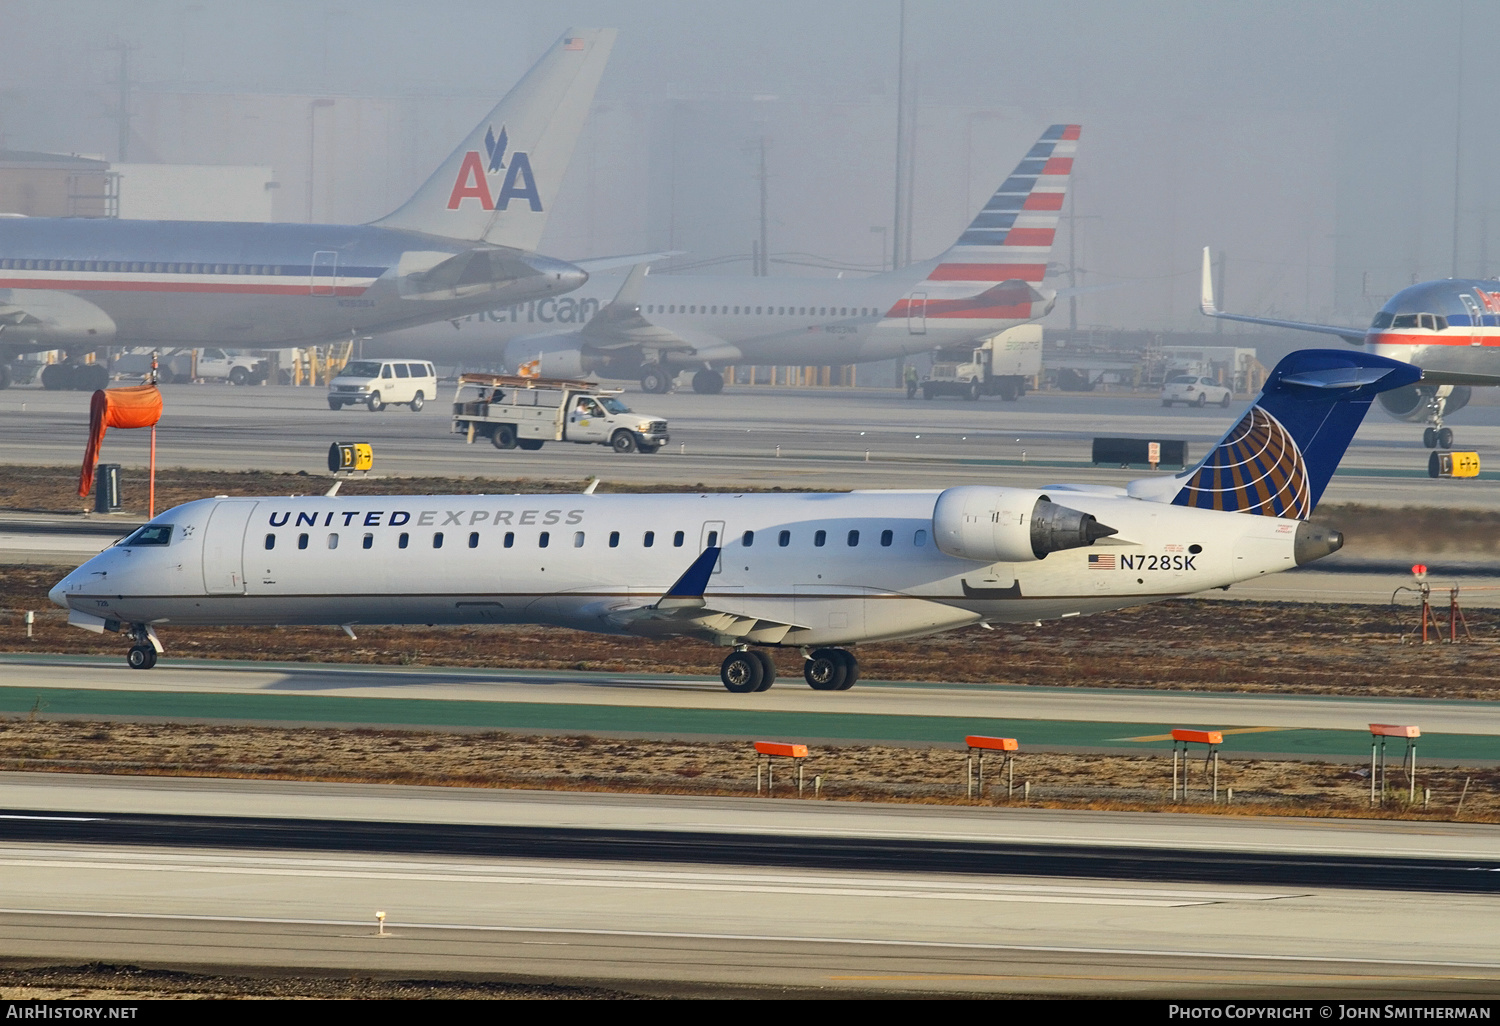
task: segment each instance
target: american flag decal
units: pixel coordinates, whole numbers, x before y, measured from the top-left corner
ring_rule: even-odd
[[[1090,554],[1088,557],[1088,564],[1091,569],[1104,570],[1113,570],[1117,569],[1116,557],[1114,554]]]
[[[569,37],[564,39],[563,44],[563,49],[571,51],[580,51],[584,49],[584,40],[580,37]]]

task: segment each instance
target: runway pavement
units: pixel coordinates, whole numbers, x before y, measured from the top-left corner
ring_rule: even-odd
[[[205,969],[277,967],[596,982],[650,993],[736,993],[739,987],[815,988],[822,993],[934,992],[1146,996],[1366,998],[1492,996],[1499,991],[1496,828],[1471,825],[1274,820],[848,805],[809,801],[590,795],[266,782],[4,774],[0,776],[0,956]],[[375,910],[387,912],[384,937],[376,929]]]
[[[753,696],[730,695],[715,678],[586,672],[395,668],[164,659],[150,672],[131,671],[120,661],[97,657],[0,655],[0,712],[74,718],[152,719],[316,725],[375,725],[684,738],[767,737],[801,741],[856,741],[958,745],[968,733],[1017,737],[1028,750],[1165,751],[1173,726],[1228,730],[1225,755],[1367,758],[1370,722],[1415,723],[1421,727],[1423,760],[1485,762],[1500,759],[1500,703],[1028,687],[863,681],[852,692],[815,692],[795,677]]]
[[[723,396],[627,394],[634,408],[669,419],[673,442],[658,455],[619,455],[602,446],[552,443],[539,452],[499,451],[482,442],[470,446],[449,432],[446,395],[417,414],[395,406],[377,415],[361,409],[329,411],[321,388],[165,385],[165,411],[158,435],[160,465],[201,468],[323,472],[330,442],[364,440],[374,445],[376,473],[584,479],[592,474],[619,482],[841,488],[943,487],[968,483],[1044,485],[1057,480],[1120,484],[1150,472],[1088,465],[1092,437],[1106,435],[1186,439],[1195,460],[1241,415],[1243,402],[1221,409],[1162,408],[1153,397],[1036,393],[1017,402],[909,401],[892,389],[730,388]],[[1370,414],[1325,498],[1330,501],[1493,507],[1495,471],[1476,481],[1432,481],[1426,475],[1428,452],[1420,446],[1420,426],[1392,420],[1376,410]],[[68,466],[79,460],[87,426],[87,394],[13,389],[0,393],[0,431],[8,462]],[[1500,407],[1470,407],[1455,425],[1460,446],[1500,460]],[[148,439],[143,432],[110,432],[103,458],[130,466],[146,466]]]

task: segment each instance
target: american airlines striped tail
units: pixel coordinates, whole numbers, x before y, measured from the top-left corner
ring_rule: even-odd
[[[887,316],[911,316],[913,304],[920,306],[923,317],[966,321],[999,320],[1030,320],[1049,313],[1056,293],[1041,288],[1065,198],[1080,134],[1080,126],[1063,124],[1050,126],[979,212],[954,245],[930,265],[919,292],[902,300]]]
[[[1309,519],[1376,395],[1417,381],[1422,373],[1411,365],[1366,353],[1329,350],[1304,350],[1287,355],[1274,369],[1255,403],[1198,466],[1176,477],[1142,479],[1127,486],[1131,496],[1183,506],[1300,520]]]

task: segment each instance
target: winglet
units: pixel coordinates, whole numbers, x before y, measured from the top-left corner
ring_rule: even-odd
[[[1216,306],[1213,285],[1210,247],[1206,246],[1203,249],[1200,307],[1203,314],[1212,317],[1217,317],[1220,312]]]
[[[653,608],[662,609],[703,604],[704,591],[722,552],[721,547],[709,546],[703,551],[657,603]]]

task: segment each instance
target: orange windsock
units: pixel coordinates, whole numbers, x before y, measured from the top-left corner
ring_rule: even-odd
[[[162,395],[156,385],[147,384],[138,386],[94,391],[91,402],[89,436],[80,476],[78,495],[87,496],[93,487],[97,461],[107,427],[124,428],[152,427],[158,423],[163,407]]]

